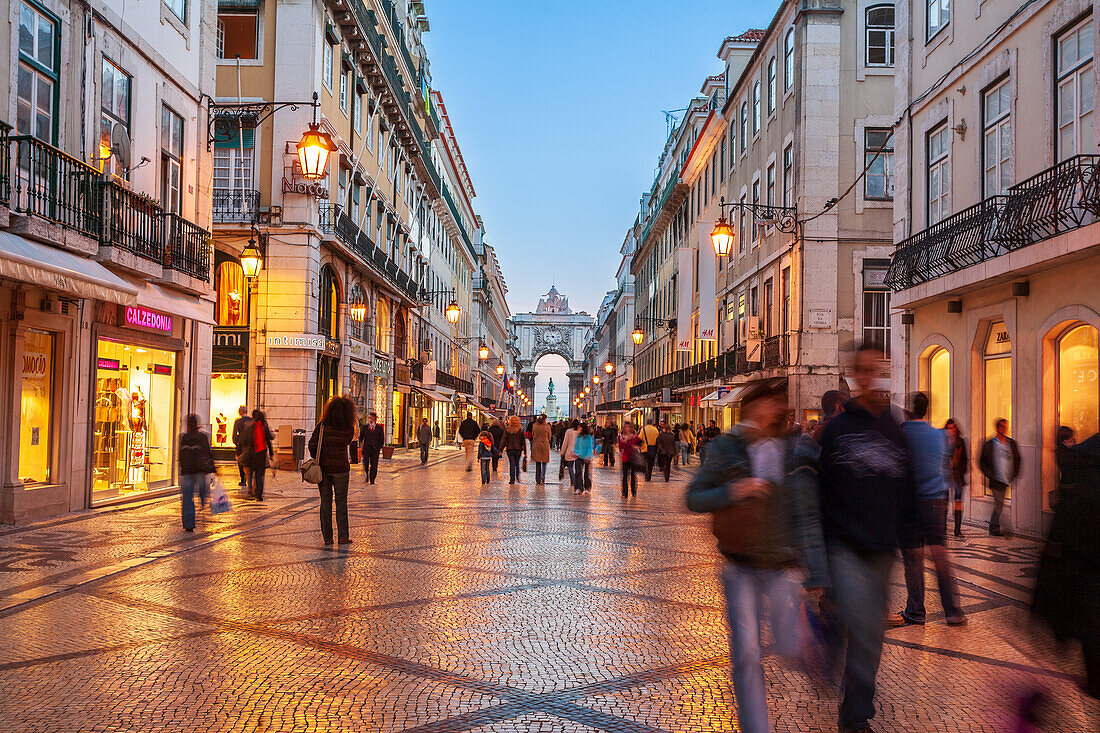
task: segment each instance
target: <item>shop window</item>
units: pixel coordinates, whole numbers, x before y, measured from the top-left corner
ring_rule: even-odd
[[[350,328],[352,337],[365,342],[368,338],[368,325],[366,317],[367,306],[363,291],[358,283],[352,287],[348,308]]]
[[[93,491],[97,499],[142,492],[167,486],[172,479],[175,450],[176,353],[137,344],[100,340],[97,347],[93,450]]]
[[[318,319],[318,333],[329,338],[337,338],[338,305],[339,299],[335,271],[327,264],[321,268],[320,281]]]
[[[1012,428],[1012,344],[1004,321],[994,323],[990,328],[984,350],[984,420],[983,429],[987,435],[992,435],[994,421],[1002,418],[1008,421],[1010,433]],[[989,488],[984,488],[985,495],[990,496]]]
[[[239,58],[243,60],[254,60],[259,58],[258,51],[258,16],[256,12],[240,13],[236,12],[231,13],[219,12],[217,23],[217,58],[232,60]]]
[[[1066,331],[1058,341],[1057,354],[1057,400],[1058,425],[1073,428],[1079,442],[1094,435],[1100,430],[1100,393],[1098,389],[1098,330],[1091,325],[1079,324]]]
[[[927,371],[928,375],[927,392],[929,399],[929,423],[935,427],[942,428],[950,417],[951,381],[950,368],[950,354],[945,348],[936,347],[929,356],[927,360]]]
[[[215,288],[217,299],[215,305],[215,316],[216,324],[221,327],[243,327],[248,325],[248,288],[243,269],[237,260],[227,260],[220,263],[215,270]]]
[[[377,351],[384,352],[389,352],[389,347],[388,340],[390,320],[390,313],[388,304],[386,300],[382,298],[378,298],[376,302],[375,317],[375,347]],[[384,414],[384,404],[382,408],[376,407],[380,415]]]
[[[53,410],[53,377],[56,337],[54,333],[29,329],[25,334],[21,385],[20,430],[18,476],[23,483],[47,483],[50,479],[50,456]]]

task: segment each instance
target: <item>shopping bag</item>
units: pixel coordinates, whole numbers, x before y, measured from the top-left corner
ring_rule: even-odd
[[[522,470],[523,472],[527,472],[528,468],[528,459],[526,455],[524,455],[522,461]]]
[[[220,480],[215,477],[212,482],[210,500],[210,510],[211,514],[218,514],[228,512],[233,508],[227,492]]]

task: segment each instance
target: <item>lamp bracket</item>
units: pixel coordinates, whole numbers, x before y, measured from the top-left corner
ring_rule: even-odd
[[[208,151],[216,142],[227,142],[233,139],[238,130],[254,129],[276,112],[285,108],[296,110],[302,107],[313,107],[315,117],[320,105],[316,93],[312,101],[261,102],[239,103],[241,104],[215,102],[211,99],[209,103],[208,126]]]
[[[724,217],[726,209],[737,209],[740,215],[750,214],[755,220],[767,226],[774,226],[779,232],[788,233],[795,233],[797,229],[797,208],[737,201],[733,202],[726,202],[723,196],[719,205],[722,217]]]

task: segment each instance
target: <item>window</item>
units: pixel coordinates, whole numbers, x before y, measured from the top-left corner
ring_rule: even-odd
[[[357,133],[361,133],[362,129],[362,123],[361,119],[362,113],[362,95],[355,91],[352,98],[352,114],[353,128]]]
[[[165,0],[165,5],[182,21],[186,23],[187,21],[187,0]]]
[[[784,267],[781,273],[781,296],[782,300],[780,318],[780,332],[786,334],[790,329],[791,299],[791,271],[790,267]]]
[[[325,87],[331,92],[333,88],[333,49],[327,38],[322,38],[322,81]]]
[[[762,338],[769,338],[772,334],[772,323],[774,307],[774,288],[772,279],[767,279],[764,284],[764,313]]]
[[[747,148],[748,111],[747,102],[743,102],[741,107],[740,124],[740,149],[742,154],[744,154]]]
[[[49,483],[51,458],[50,452],[53,415],[53,384],[56,334],[29,328],[25,333],[21,380],[19,458],[18,469],[19,480],[24,483]]]
[[[339,297],[337,287],[336,276],[331,266],[326,264],[321,269],[320,278],[318,324],[318,333],[329,338],[337,338],[337,328]]]
[[[248,286],[242,266],[235,260],[225,259],[217,265],[214,272],[215,282],[214,288],[216,297],[215,308],[215,324],[220,327],[236,327],[247,326],[249,321],[248,294]]]
[[[1076,433],[1079,441],[1096,434],[1100,427],[1100,392],[1098,388],[1098,331],[1093,326],[1081,323],[1071,328],[1058,339],[1057,392],[1058,425],[1072,428]]]
[[[232,60],[238,58],[245,60],[254,60],[259,58],[258,51],[258,16],[256,12],[219,12],[217,23],[217,58],[225,60]]]
[[[368,329],[368,324],[366,316],[367,307],[365,298],[362,289],[358,283],[353,286],[349,299],[348,311],[350,318],[349,320],[351,332],[351,336],[361,341],[365,341],[369,338]]]
[[[19,27],[19,65],[17,79],[17,98],[16,130],[19,134],[30,135],[49,142],[55,141],[54,128],[55,102],[58,77],[58,23],[52,18],[25,2],[20,4]]]
[[[784,47],[784,90],[790,90],[794,81],[794,50],[795,40],[793,27],[786,32]]]
[[[725,181],[726,167],[726,162],[727,136],[724,134],[720,142],[720,149],[718,159],[718,165],[720,169],[720,181]]]
[[[776,172],[774,163],[768,166],[766,176],[766,201],[768,206],[775,206],[775,178]]]
[[[862,339],[864,344],[873,344],[882,350],[889,357],[890,345],[890,322],[889,318],[890,290],[875,290],[865,289],[863,295],[863,326]]]
[[[246,135],[243,144],[235,137],[232,141],[225,143],[215,142],[213,161],[213,186],[216,191],[254,191],[252,166],[253,160],[253,135]],[[245,133],[254,132],[250,130]]]
[[[741,207],[738,210],[739,231],[738,242],[739,251],[744,253],[747,239],[747,232],[745,208],[746,200],[746,195],[741,195],[740,200]]]
[[[984,414],[983,427],[992,433],[995,420],[1004,419],[1008,421],[1010,435],[1012,427],[1012,345],[1006,325],[1002,320],[991,325],[984,349]],[[972,490],[976,489],[980,495],[982,482],[975,482],[978,486],[972,486]],[[985,486],[985,495],[990,497],[991,491]],[[1007,499],[1010,495],[1011,489],[1006,494]]]
[[[1092,116],[1094,103],[1093,82],[1093,56],[1092,21],[1091,17],[1059,36],[1057,40],[1057,103],[1057,156],[1060,161],[1077,154],[1094,152]]]
[[[759,81],[755,81],[753,86],[752,93],[753,114],[752,127],[753,136],[761,130],[761,86]]]
[[[1010,108],[1009,84],[1007,79],[983,94],[983,141],[982,148],[983,170],[983,196],[989,196],[1005,193],[1012,184],[1011,144],[1012,128]]]
[[[929,399],[928,419],[931,425],[937,428],[942,428],[950,417],[950,389],[951,385],[950,370],[950,353],[942,347],[935,347],[927,360],[928,380],[927,395]]]
[[[865,132],[865,142],[864,146],[866,171],[864,179],[864,198],[870,200],[891,200],[893,196],[893,153],[892,129],[867,128]]]
[[[339,88],[339,105],[341,110],[346,115],[349,111],[349,93],[350,79],[349,81],[350,73],[345,70],[341,69]]]
[[[895,14],[894,5],[877,5],[867,9],[865,16],[865,61],[867,66],[888,67],[894,66]]]
[[[948,141],[949,132],[946,122],[937,129],[929,133],[927,145],[928,167],[927,185],[928,189],[928,224],[932,225],[945,218],[950,214],[950,175]]]
[[[940,32],[943,28],[947,26],[950,20],[950,0],[925,0],[927,9],[926,24],[926,39],[930,40]]]
[[[790,208],[793,204],[793,144],[786,146],[783,152],[783,205]]]
[[[183,118],[166,105],[162,107],[161,128],[161,173],[162,177],[161,194],[161,203],[166,212],[181,213],[181,169],[183,138]]]
[[[773,113],[776,108],[777,82],[777,59],[773,56],[770,60],[768,66],[768,87],[767,110],[769,114]]]
[[[752,184],[752,203],[753,207],[752,220],[752,240],[753,246],[756,246],[759,235],[758,219],[755,213],[755,208],[760,202],[760,181],[758,177]]]
[[[102,67],[100,96],[101,100],[100,148],[100,158],[104,161],[103,170],[126,178],[130,172],[120,166],[117,159],[112,153],[112,138],[114,127],[119,124],[129,134],[130,110],[131,77],[104,57]]]

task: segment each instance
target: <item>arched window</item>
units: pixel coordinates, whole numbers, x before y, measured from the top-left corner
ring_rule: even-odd
[[[367,317],[366,319],[367,305],[360,283],[356,283],[352,288],[350,292],[348,308],[349,320],[351,331],[351,335],[356,339],[365,341],[368,337],[367,330]]]
[[[1058,340],[1057,349],[1057,421],[1059,426],[1068,426],[1074,430],[1079,441],[1086,439],[1100,431],[1100,392],[1098,388],[1098,332],[1096,328],[1087,324],[1080,323],[1067,329]]]
[[[403,361],[407,356],[407,315],[403,308],[398,310],[394,319],[394,343],[393,352],[398,361]]]
[[[761,88],[760,81],[758,80],[753,84],[752,91],[752,104],[753,108],[752,131],[754,135],[760,131],[761,127]]]
[[[336,275],[331,266],[326,264],[321,268],[319,297],[318,320],[318,333],[331,338],[337,338],[337,326],[339,298]]]
[[[784,91],[791,89],[794,81],[794,47],[795,45],[794,28],[790,28],[786,34],[784,44]]]
[[[376,302],[375,317],[375,346],[376,350],[383,352],[389,351],[388,339],[390,324],[390,319],[388,302],[383,298],[379,297]]]
[[[768,63],[767,72],[768,85],[767,110],[770,115],[776,108],[777,86],[777,59],[773,56]]]
[[[936,428],[942,428],[951,415],[950,409],[951,389],[951,367],[950,353],[944,347],[936,347],[929,356],[927,364],[928,372],[928,384],[927,391],[930,402],[929,407],[929,423]]]
[[[865,20],[865,57],[867,66],[888,67],[894,66],[895,14],[895,9],[893,5],[876,5],[866,9]]]
[[[239,262],[227,259],[219,263],[215,270],[215,290],[217,298],[215,306],[215,322],[220,327],[233,327],[246,326],[248,322],[248,289],[243,269]]]

